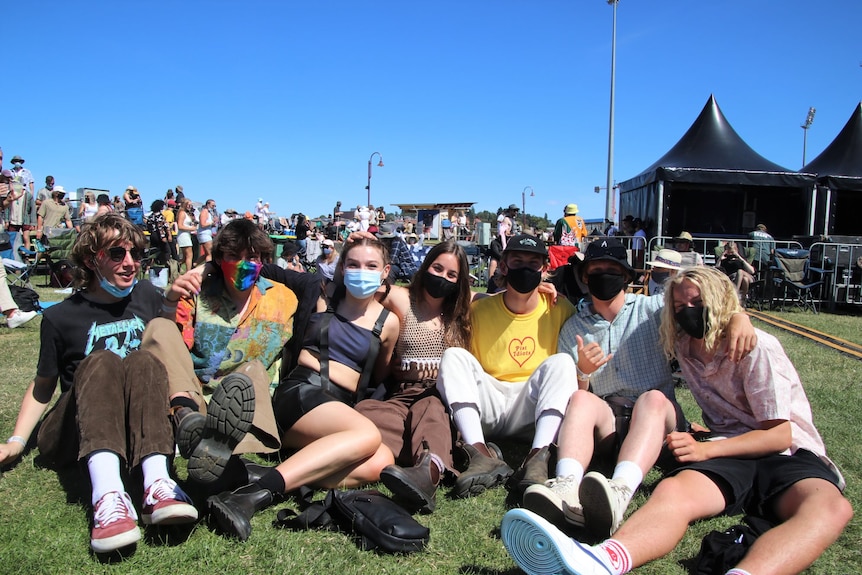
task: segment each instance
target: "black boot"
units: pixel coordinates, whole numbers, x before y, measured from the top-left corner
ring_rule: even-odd
[[[244,486],[231,492],[224,492],[208,498],[207,502],[210,514],[224,533],[237,537],[241,541],[247,540],[251,533],[252,528],[250,522],[254,514],[273,503],[273,493],[256,483]]]
[[[194,450],[200,442],[204,429],[206,420],[206,416],[186,406],[178,406],[171,409],[170,413],[174,431],[175,441],[178,447],[181,456],[188,459]]]
[[[436,493],[440,478],[439,470],[433,461],[430,452],[426,448],[412,467],[404,468],[397,465],[389,465],[382,470],[380,476],[383,483],[395,496],[400,504],[411,513],[418,511],[425,514],[432,513],[436,507]]]

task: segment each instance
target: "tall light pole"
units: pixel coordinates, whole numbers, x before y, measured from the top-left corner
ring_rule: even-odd
[[[529,186],[525,186],[522,192],[522,233],[526,233],[525,228],[526,230],[526,218],[525,205],[526,191],[529,189],[531,193],[530,194],[531,198],[535,195],[532,187],[528,185]]]
[[[807,132],[812,124],[815,116],[816,110],[814,107],[810,107],[808,111],[807,116],[805,122],[801,126],[804,132],[803,145],[802,166],[804,167],[806,164],[807,133]]]
[[[384,165],[382,158],[382,155],[378,152],[374,152],[369,158],[368,162],[367,183],[366,189],[367,191],[367,202],[366,207],[370,207],[371,203],[371,188],[370,188],[372,173],[372,160],[375,155],[379,156],[380,159],[377,165],[379,167],[383,167]]]
[[[613,6],[612,48],[611,55],[610,103],[609,122],[608,155],[606,191],[607,190],[605,218],[610,220],[613,216],[613,168],[614,134],[615,96],[615,63],[616,41],[616,23],[617,7],[619,0],[607,0],[608,4]]]

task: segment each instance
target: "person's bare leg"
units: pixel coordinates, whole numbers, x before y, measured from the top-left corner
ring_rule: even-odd
[[[676,412],[674,406],[666,396],[657,390],[652,390],[641,395],[636,402],[633,411],[629,431],[619,453],[618,461],[631,461],[640,467],[644,475],[652,468],[660,453],[662,445],[667,434],[674,430],[676,425]]]
[[[661,481],[647,502],[631,515],[614,535],[613,539],[620,542],[630,554],[633,566],[638,566],[663,556],[672,551],[683,537],[690,523],[696,520],[715,516],[722,512],[726,506],[724,496],[716,484],[707,476],[697,471],[685,470],[674,476]]]
[[[388,449],[381,450],[381,435],[372,422],[347,405],[337,402],[329,402],[315,408],[299,420],[284,436],[283,444],[300,450],[276,467],[284,479],[286,492],[304,485],[330,484],[334,481],[341,486],[352,474],[356,478],[367,478],[372,481],[379,477],[379,469],[395,461]],[[376,477],[370,467],[378,467]]]
[[[785,521],[759,537],[737,567],[759,575],[776,575],[800,573],[810,565],[838,538],[853,515],[852,507],[834,485],[822,479],[810,478],[795,483],[780,496],[777,502],[777,515]]]
[[[568,458],[577,460],[584,468],[588,466],[598,445],[615,433],[615,422],[612,411],[605,401],[590,392],[583,390],[578,390],[572,395],[560,428],[558,436],[559,449],[558,454],[559,459]]]

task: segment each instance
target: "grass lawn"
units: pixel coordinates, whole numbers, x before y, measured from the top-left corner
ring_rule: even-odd
[[[497,531],[506,506],[503,488],[466,500],[439,499],[438,509],[433,515],[416,517],[431,528],[431,544],[425,552],[402,556],[381,556],[361,551],[343,534],[323,532],[287,532],[271,527],[278,509],[295,506],[291,500],[258,514],[253,521],[254,531],[249,541],[242,543],[220,537],[202,522],[189,532],[148,531],[132,556],[107,564],[89,552],[88,490],[71,472],[60,474],[37,466],[35,451],[29,451],[15,467],[5,469],[0,484],[0,573],[112,573],[183,574],[190,573],[249,574],[392,573],[439,573],[493,575],[519,572],[504,550]],[[846,494],[858,511],[862,505],[862,444],[858,425],[862,417],[862,362],[765,327],[781,339],[805,383],[817,423],[831,456],[843,472],[848,484]],[[35,372],[40,318],[14,331],[0,326],[0,438],[10,436],[23,392]],[[857,516],[842,536],[808,572],[823,574],[862,573],[862,520]],[[634,571],[639,574],[687,574],[681,562],[696,555],[703,534],[738,522],[738,518],[722,518],[694,525],[672,555]],[[859,316],[787,314],[793,320],[862,344],[862,320]],[[687,390],[681,389],[678,394],[689,418],[698,422],[700,415]],[[510,464],[516,467],[528,446],[503,444]],[[41,290],[44,301],[63,297],[47,289]],[[177,459],[179,477],[185,477],[184,460]],[[635,505],[646,500],[642,490],[636,497]],[[652,471],[646,483],[654,482],[659,476]]]

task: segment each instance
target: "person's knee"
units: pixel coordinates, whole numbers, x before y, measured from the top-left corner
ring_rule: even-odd
[[[123,373],[123,359],[113,352],[106,350],[99,350],[91,353],[80,363],[75,375],[75,385],[78,390],[84,385],[93,384],[104,381],[116,381],[116,378]]]
[[[585,409],[595,409],[595,406],[603,402],[600,398],[588,390],[578,389],[571,395],[566,412],[567,416],[571,412],[576,412]]]
[[[640,395],[635,402],[633,410],[633,418],[636,414],[645,415],[664,415],[670,411],[674,411],[673,405],[667,397],[661,392],[657,390],[650,390]]]

